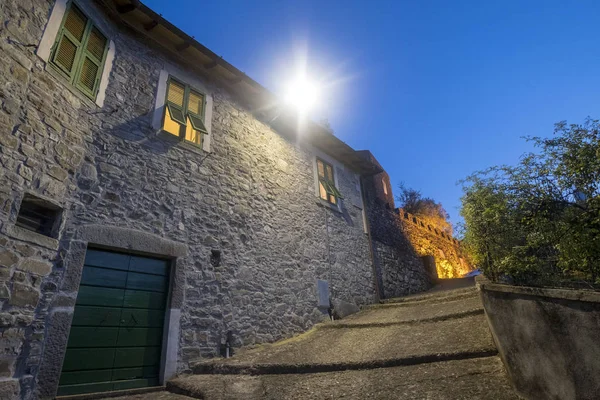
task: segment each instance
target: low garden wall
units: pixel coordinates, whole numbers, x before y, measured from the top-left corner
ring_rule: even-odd
[[[533,400],[554,399],[598,399],[600,395],[600,293],[587,290],[552,289],[509,286],[480,281],[479,287],[487,318],[495,341],[508,373],[518,393],[525,398]]]

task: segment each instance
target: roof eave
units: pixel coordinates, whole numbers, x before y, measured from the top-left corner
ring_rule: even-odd
[[[241,98],[250,108],[253,112],[263,119],[272,113],[281,114],[279,99],[273,93],[219,56],[145,5],[137,0],[96,0],[109,9],[118,19],[131,28],[153,40],[203,75],[208,76],[222,83],[232,92]],[[372,175],[381,172],[381,168],[360,156],[357,152],[327,129],[309,120],[302,135],[310,143],[345,164],[361,175]],[[280,124],[272,124],[277,130],[285,129],[287,135],[298,136],[297,123],[297,115],[284,114],[279,117]],[[176,41],[160,36],[166,40],[157,40],[157,36],[152,34],[158,26],[165,28],[176,37]],[[190,59],[193,55],[202,57],[206,62],[199,64]],[[145,16],[146,22],[140,22],[140,13]],[[199,54],[194,54],[194,50]]]

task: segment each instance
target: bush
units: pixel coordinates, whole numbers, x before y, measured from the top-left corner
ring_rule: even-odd
[[[476,173],[463,181],[463,191],[461,215],[464,219],[464,242],[476,263],[491,280],[506,280],[514,284],[543,286],[568,285],[580,282],[593,286],[600,284],[600,127],[598,120],[587,119],[583,125],[567,125],[565,121],[555,125],[555,135],[551,138],[527,137],[539,151],[524,155],[516,166],[502,166]]]

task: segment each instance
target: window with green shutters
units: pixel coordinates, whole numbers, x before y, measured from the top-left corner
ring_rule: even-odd
[[[202,147],[203,138],[208,132],[204,123],[205,111],[205,97],[202,93],[175,79],[170,77],[168,81],[166,97],[165,111],[163,118],[163,130],[171,134]]]
[[[317,157],[317,169],[319,181],[319,195],[321,199],[325,200],[330,203],[336,205],[338,199],[343,199],[341,194],[335,185],[334,173],[334,169],[332,165],[323,161]]]
[[[108,47],[108,39],[72,1],[68,7],[51,54],[50,63],[72,84],[92,99],[96,98]]]

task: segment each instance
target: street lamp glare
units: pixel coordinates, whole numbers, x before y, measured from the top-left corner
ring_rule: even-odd
[[[317,103],[319,92],[317,85],[305,76],[300,76],[293,81],[289,86],[286,95],[286,103],[296,109],[301,113],[305,113],[311,110]]]

